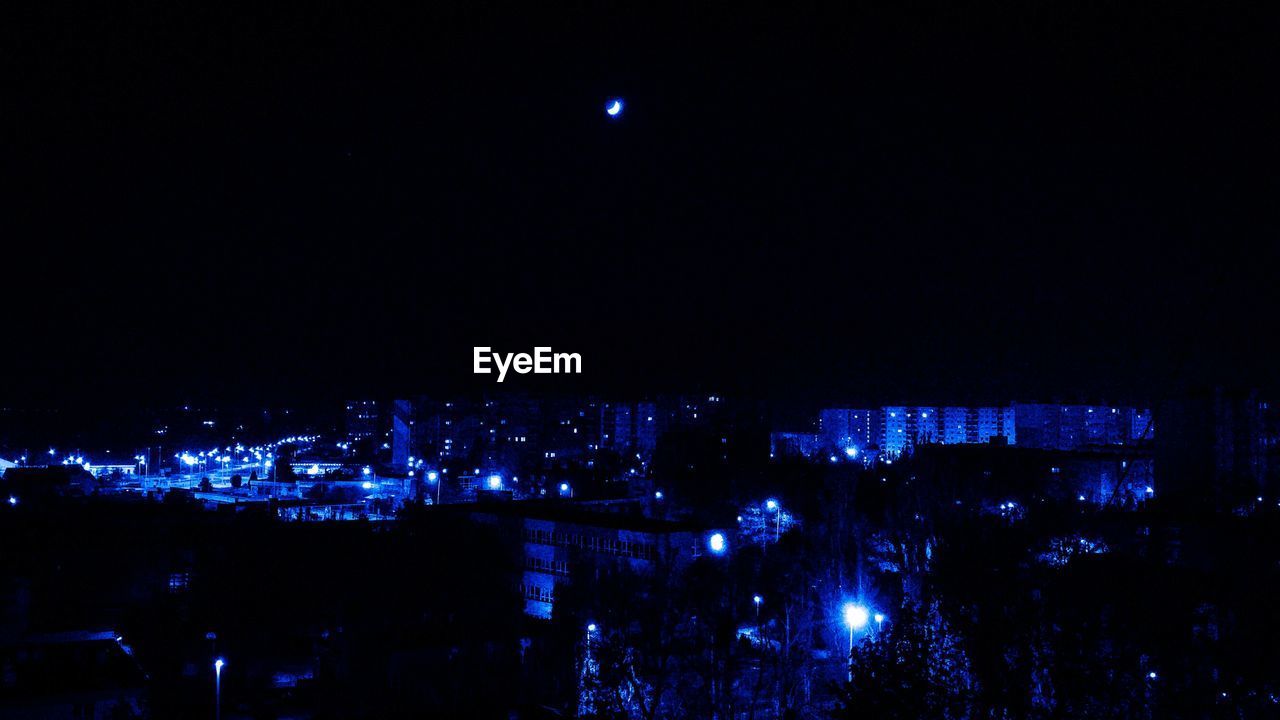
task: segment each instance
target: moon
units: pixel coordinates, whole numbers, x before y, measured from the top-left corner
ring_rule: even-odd
[[[623,102],[619,99],[614,99],[608,103],[606,107],[606,113],[612,117],[617,117],[622,112]]]

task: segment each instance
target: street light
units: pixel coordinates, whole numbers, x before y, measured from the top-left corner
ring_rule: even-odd
[[[707,542],[709,550],[714,554],[719,555],[724,553],[727,549],[727,541],[724,535],[719,532],[709,535]]]
[[[775,499],[771,498],[766,500],[765,507],[771,512],[775,513],[775,541],[780,541],[780,527],[782,514],[780,508],[780,503]]]
[[[843,608],[843,616],[845,623],[849,626],[851,630],[857,630],[865,627],[870,618],[870,614],[866,607],[852,602],[847,602]]]
[[[220,720],[220,681],[221,671],[225,663],[223,658],[219,657],[214,660],[215,678],[215,720]]]
[[[849,628],[849,654],[850,658],[849,673],[849,680],[852,681],[852,651],[855,631],[861,629],[866,626],[870,616],[867,608],[859,604],[852,602],[847,602],[843,607],[842,615],[845,623]]]
[[[759,625],[760,614],[760,610],[763,600],[762,596],[758,594],[753,596],[752,600],[755,607],[756,615],[757,625]]]

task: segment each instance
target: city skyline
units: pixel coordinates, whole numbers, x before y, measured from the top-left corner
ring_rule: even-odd
[[[244,7],[182,1],[0,10],[0,581],[0,718],[369,720],[469,717],[515,720],[830,720],[1276,717],[1280,693],[1280,379],[1268,340],[1280,336],[1280,171],[1279,16],[1266,5],[981,2],[960,4],[426,2],[391,10],[349,2]]]

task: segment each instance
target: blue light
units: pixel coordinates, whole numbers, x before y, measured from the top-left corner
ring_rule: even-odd
[[[362,488],[366,490],[372,490],[375,484],[369,481],[362,482]]]
[[[490,475],[487,479],[487,484],[490,490],[497,490],[501,488],[502,484],[502,479],[500,475],[494,474],[496,475]]]
[[[11,506],[15,506],[18,504],[18,500],[16,496],[10,495],[8,498],[8,502]]]
[[[570,488],[569,483],[560,483],[560,493],[568,493]]]
[[[219,657],[220,658],[215,659],[214,664],[215,671],[219,673],[226,663],[223,658]]]
[[[362,474],[368,477],[371,473],[371,468],[366,466],[362,470]]]
[[[848,602],[843,607],[842,613],[845,624],[855,631],[865,627],[870,618],[870,614],[866,607],[852,602]]]
[[[709,536],[707,542],[709,550],[713,553],[718,555],[724,553],[727,549],[727,541],[725,537],[722,533],[716,532]]]
[[[858,453],[857,448],[852,446],[845,448],[845,453],[848,458],[852,459],[857,457]]]
[[[611,98],[606,102],[605,111],[609,117],[616,119],[622,115],[624,108],[624,102],[621,98],[615,97],[616,98]]]
[[[438,473],[434,471],[429,471],[426,475],[427,480],[430,482],[434,482],[438,480]]]
[[[660,501],[664,499],[664,493],[661,491],[655,491],[654,496],[655,500],[659,500]]]
[[[597,625],[594,623],[589,623],[586,628],[589,633],[594,633],[597,629]]]
[[[771,499],[767,499],[765,505],[767,510],[771,511],[777,511],[779,507],[778,500],[770,498]]]
[[[753,603],[758,606],[762,604],[763,600],[762,596],[758,595],[753,595]]]

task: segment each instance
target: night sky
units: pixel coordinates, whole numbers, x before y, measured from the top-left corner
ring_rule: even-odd
[[[1004,3],[841,14],[787,3],[786,13],[758,3],[582,5],[573,11],[489,3],[418,3],[417,15],[324,5],[299,15],[257,4],[248,15],[223,7],[151,2],[1,11],[0,171],[0,400],[41,405],[119,399],[293,402],[469,388],[472,345],[520,352],[538,344],[583,353],[585,374],[554,387],[611,394],[688,389],[871,402],[1157,399],[1199,381],[1274,385],[1269,341],[1277,335],[1277,166],[1277,18],[1205,3]],[[628,101],[622,120],[609,121],[602,108],[613,94]],[[504,389],[549,388],[546,377],[518,376]]]

